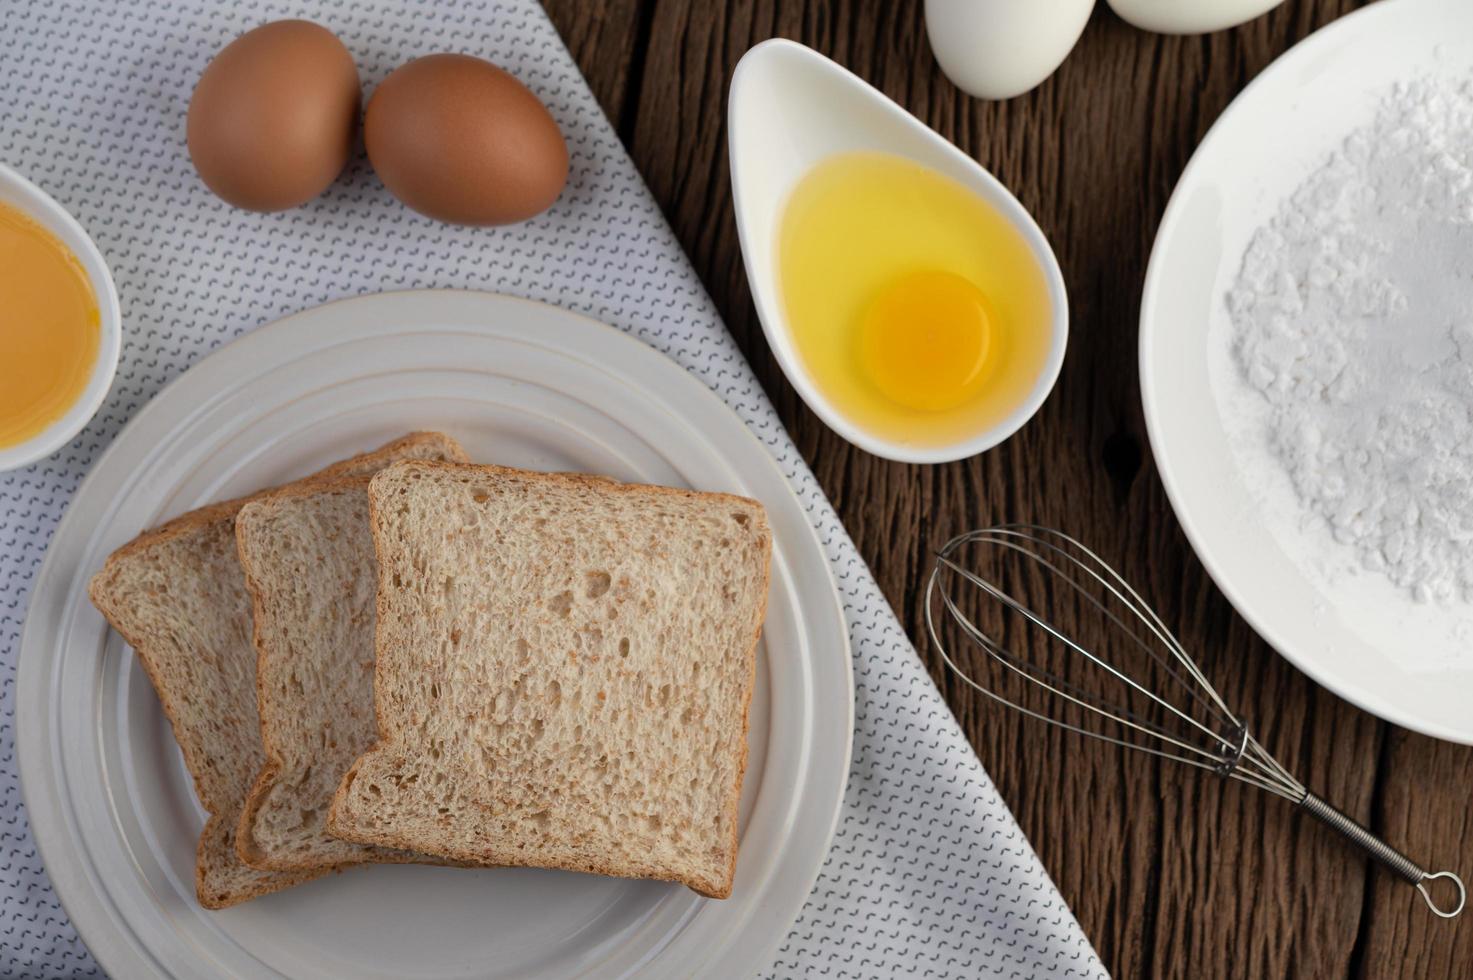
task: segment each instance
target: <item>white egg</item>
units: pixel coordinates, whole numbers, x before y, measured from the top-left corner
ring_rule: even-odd
[[[1232,27],[1257,17],[1280,4],[1282,0],[1146,0],[1108,0],[1109,4],[1122,19],[1141,29],[1168,34],[1198,34]]]
[[[1096,0],[926,0],[925,13],[931,48],[942,70],[958,87],[975,96],[990,99],[1006,99],[1033,89],[1055,71],[1077,42]]]

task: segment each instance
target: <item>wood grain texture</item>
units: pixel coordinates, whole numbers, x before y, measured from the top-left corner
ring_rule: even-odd
[[[923,637],[921,588],[931,553],[955,532],[1002,521],[1034,521],[1072,531],[1107,556],[1178,631],[1230,704],[1238,705],[1266,746],[1317,791],[1429,867],[1473,870],[1473,750],[1410,734],[1367,715],[1311,683],[1258,639],[1214,587],[1186,544],[1152,465],[1140,404],[1135,352],[1140,291],[1155,229],[1173,186],[1203,134],[1244,85],[1295,41],[1360,4],[1352,0],[1293,0],[1245,26],[1203,37],[1168,37],[1132,30],[1100,4],[1075,51],[1048,83],[1004,104],[975,101],[956,90],[933,65],[918,4],[867,0],[706,0],[547,0],[552,15],[786,424],[913,638]],[[979,160],[1016,193],[1052,241],[1065,272],[1071,305],[1071,344],[1057,388],[1038,416],[1002,447],[964,462],[932,467],[887,463],[854,448],[826,428],[787,385],[764,340],[746,286],[731,206],[723,108],[732,70],[746,48],[773,35],[799,39],[852,69]],[[996,783],[1113,975],[1120,977],[1473,977],[1473,916],[1451,923],[1433,918],[1404,884],[1380,873],[1282,802],[1254,790],[1071,736],[990,707],[946,673],[924,641],[919,650]]]

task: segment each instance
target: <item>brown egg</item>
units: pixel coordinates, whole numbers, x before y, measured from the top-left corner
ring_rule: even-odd
[[[364,133],[369,160],[388,189],[409,207],[435,219],[466,225],[495,225],[523,221],[548,208],[560,194],[568,174],[568,152],[560,131],[543,104],[513,76],[486,61],[466,55],[436,54],[413,60],[391,73],[371,96],[365,112]]]
[[[276,211],[300,205],[323,192],[342,170],[351,154],[360,98],[360,87],[354,59],[339,39],[323,27],[303,20],[283,20],[263,25],[244,34],[222,49],[205,69],[193,93],[187,117],[187,140],[190,156],[205,185],[229,203],[252,211]]]

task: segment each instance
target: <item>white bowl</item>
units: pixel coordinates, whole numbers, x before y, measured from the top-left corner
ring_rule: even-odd
[[[0,472],[23,467],[50,456],[68,443],[91,419],[102,403],[114,378],[121,346],[121,319],[119,302],[112,277],[98,248],[78,222],[45,192],[8,166],[0,163],[0,203],[20,211],[59,239],[81,263],[95,295],[99,311],[100,334],[97,355],[87,385],[78,398],[62,416],[45,429],[26,441],[0,449]]]
[[[1240,411],[1246,398],[1229,348],[1234,333],[1225,304],[1252,236],[1286,198],[1359,125],[1371,120],[1376,100],[1397,81],[1430,75],[1464,78],[1473,68],[1473,6],[1465,0],[1395,0],[1354,11],[1308,37],[1258,75],[1217,120],[1185,168],[1161,222],[1147,272],[1141,306],[1139,358],[1144,415],[1157,468],[1183,530],[1215,583],[1258,634],[1305,674],[1340,696],[1392,723],[1439,738],[1473,745],[1473,668],[1411,663],[1466,649],[1473,638],[1473,619],[1466,606],[1417,602],[1382,575],[1343,573],[1353,554],[1337,552],[1327,524],[1297,507],[1286,475],[1239,464],[1250,418]],[[1268,477],[1281,479],[1280,493],[1264,483]]]
[[[1057,378],[1067,342],[1067,298],[1058,261],[1040,229],[1016,198],[985,169],[881,93],[836,63],[795,42],[775,38],[752,47],[739,62],[732,81],[728,109],[730,161],[737,225],[751,291],[766,337],[786,376],[812,410],[846,440],[878,456],[904,462],[939,463],[968,457],[997,445],[1021,427],[1043,403]],[[819,162],[836,153],[864,150],[905,156],[963,184],[1006,217],[1028,242],[1044,274],[1052,308],[1050,348],[1043,368],[1027,396],[1002,421],[955,443],[921,446],[899,444],[868,432],[844,416],[818,389],[796,352],[777,289],[776,241],[783,209],[795,184]]]

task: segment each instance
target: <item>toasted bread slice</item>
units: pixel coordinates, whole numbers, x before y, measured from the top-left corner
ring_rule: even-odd
[[[283,871],[300,871],[368,861],[444,863],[442,859],[348,842],[327,835],[325,824],[331,800],[346,770],[377,738],[373,698],[374,640],[377,567],[369,521],[368,475],[294,485],[244,505],[234,523],[239,557],[253,602],[258,698],[265,763],[243,806],[235,843],[242,860],[253,867]]]
[[[169,718],[202,805],[209,815],[197,848],[196,889],[201,906],[221,908],[316,877],[328,869],[288,873],[267,872],[247,867],[239,858],[234,841],[241,806],[264,760],[259,731],[251,604],[236,552],[234,526],[237,513],[251,498],[241,498],[194,510],[142,535],[113,553],[88,585],[92,601],[137,654]],[[308,480],[370,474],[394,461],[408,458],[459,459],[464,455],[451,438],[435,433],[417,433],[326,469]]]
[[[328,831],[347,840],[434,854],[473,863],[539,866],[682,882],[705,896],[727,897],[735,871],[739,792],[747,755],[747,715],[754,682],[755,650],[768,596],[771,538],[762,506],[743,498],[481,466],[408,462],[383,470],[369,485],[373,532],[380,565],[375,692],[380,743],[352,766],[332,802]]]

